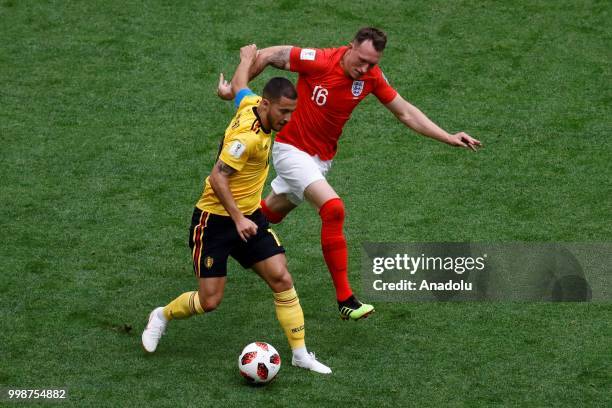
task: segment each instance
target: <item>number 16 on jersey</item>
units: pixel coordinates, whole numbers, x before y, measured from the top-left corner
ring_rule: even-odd
[[[314,87],[313,92],[311,98],[317,105],[321,106],[325,105],[326,101],[327,101],[328,91],[327,89],[319,85],[318,85]]]

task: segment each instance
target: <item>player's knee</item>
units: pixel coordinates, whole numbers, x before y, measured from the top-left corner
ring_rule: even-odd
[[[293,281],[291,276],[287,270],[280,278],[279,281],[279,287],[280,285],[282,291],[288,290],[292,288],[293,286]]]
[[[334,198],[329,200],[322,205],[319,211],[320,216],[323,221],[332,222],[340,222],[344,221],[345,215],[345,208],[342,199],[338,198]]]
[[[274,292],[279,293],[277,292],[282,292],[291,289],[293,286],[293,281],[291,276],[286,267],[283,267],[282,271],[274,277],[270,283],[270,285]]]

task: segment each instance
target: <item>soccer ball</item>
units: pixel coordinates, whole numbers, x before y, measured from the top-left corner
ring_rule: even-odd
[[[261,384],[270,382],[277,374],[281,365],[281,361],[280,356],[275,348],[270,344],[263,342],[255,342],[247,345],[242,351],[238,360],[238,364],[241,375],[251,383]]]

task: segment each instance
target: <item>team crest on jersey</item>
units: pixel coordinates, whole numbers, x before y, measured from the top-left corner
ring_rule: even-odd
[[[205,259],[205,266],[208,270],[209,269],[213,266],[214,261],[212,257],[208,256]]]
[[[364,86],[364,81],[360,80],[355,80],[352,85],[352,89],[351,89],[353,96],[357,97],[360,96],[363,90]]]

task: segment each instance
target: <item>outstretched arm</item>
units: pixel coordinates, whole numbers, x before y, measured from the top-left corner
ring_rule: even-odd
[[[229,100],[233,99],[237,92],[242,89],[246,88],[250,80],[249,73],[258,53],[255,43],[242,47],[240,50],[240,56],[241,60],[230,83],[225,80],[222,72],[220,75],[217,93],[223,99]]]
[[[398,94],[391,102],[385,105],[402,123],[416,132],[423,135],[453,146],[469,148],[475,151],[481,146],[481,142],[464,132],[460,132],[455,134],[450,134],[441,128],[428,118],[424,113],[404,99]]]
[[[275,46],[262,49],[258,51],[257,57],[250,69],[249,74],[249,81],[257,76],[269,65],[271,65],[279,69],[286,70],[290,70],[290,53],[292,46],[288,45],[283,45],[279,46]]]
[[[290,53],[292,46],[288,45],[282,45],[265,48],[257,51],[256,57],[253,63],[249,66],[247,83],[259,75],[269,64],[279,69],[288,70],[290,69]],[[225,81],[222,73],[219,79],[218,90],[217,92],[219,97],[226,100],[230,100],[234,98],[236,93],[234,83],[234,79],[230,82]]]

